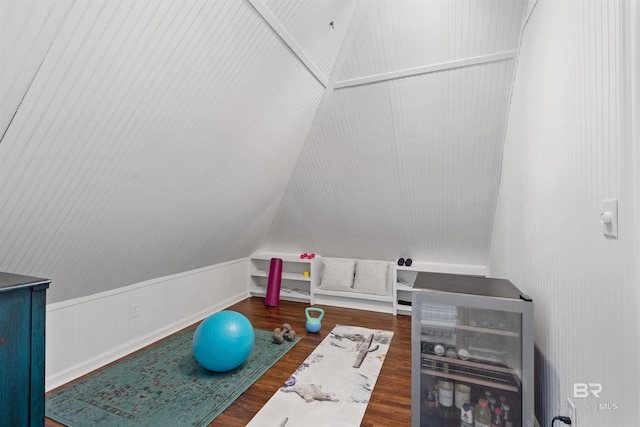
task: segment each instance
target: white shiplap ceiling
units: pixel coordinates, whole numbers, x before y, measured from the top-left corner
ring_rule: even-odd
[[[330,100],[318,115],[290,182],[264,248],[283,251],[314,251],[331,256],[392,259],[402,256],[428,262],[486,265],[497,193],[504,134],[524,1],[388,1],[370,2],[350,46]]]
[[[504,129],[524,1],[267,1],[256,0],[176,1],[0,1],[1,42],[0,193],[0,270],[53,278],[49,301],[60,301],[250,255],[257,248],[316,252],[328,255],[391,259],[404,254],[422,261],[475,264],[486,263],[496,196]]]

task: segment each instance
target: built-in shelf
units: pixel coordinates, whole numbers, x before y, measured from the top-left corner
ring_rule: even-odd
[[[515,392],[519,392],[519,386],[516,373],[512,370],[506,367],[494,366],[474,362],[448,358],[427,354],[422,354],[422,367],[421,372],[425,374],[452,379],[452,380],[475,384],[482,386]]]
[[[393,302],[393,296],[389,295],[378,295],[362,293],[349,292],[337,291],[333,291],[320,289],[316,289],[314,292],[315,295],[322,295],[338,297],[351,298],[356,298],[361,300],[365,300],[385,302]]]
[[[298,273],[292,273],[282,272],[281,278],[284,280],[294,280],[299,281],[310,282],[312,277],[307,277],[302,274]],[[264,277],[268,278],[268,271],[257,271],[251,274],[252,276],[257,277]]]
[[[307,302],[310,300],[310,293],[300,289],[281,288],[280,297],[283,299],[294,301]],[[262,297],[266,297],[266,286],[265,288],[258,286],[250,292],[254,296]]]
[[[394,312],[397,314],[404,314],[411,315],[412,310],[410,305],[402,305],[399,301],[411,302],[411,295],[417,275],[421,272],[432,272],[441,273],[460,274],[476,276],[486,276],[486,267],[477,265],[442,264],[422,262],[414,262],[409,266],[403,265],[401,266],[394,262],[393,271],[394,292],[396,300],[394,303]]]
[[[399,282],[397,282],[396,285],[396,290],[399,291],[406,291],[411,292],[413,289],[414,288],[410,285],[405,283]]]
[[[297,254],[273,253],[261,253],[252,255],[250,259],[249,288],[251,295],[261,297],[265,297],[267,288],[271,258],[278,258],[283,260],[281,280],[280,298],[293,301],[312,302],[312,283],[319,279],[318,264],[320,257],[316,256],[312,259],[302,258]]]
[[[412,307],[407,305],[399,304],[396,307],[396,314],[400,314],[411,315]]]
[[[400,266],[395,263],[392,266],[393,270],[394,296],[394,311],[396,314],[411,315],[412,307],[406,303],[410,303],[412,298],[411,294],[413,290],[412,284],[415,282],[418,270],[410,269],[410,267]],[[406,302],[403,304],[399,301]]]
[[[485,327],[481,327],[462,324],[452,321],[442,320],[422,319],[420,323],[424,326],[438,328],[462,330],[485,334],[498,335],[509,337],[518,338],[520,334],[514,331],[503,329]]]
[[[509,330],[492,328],[482,327],[467,325],[458,324],[455,328],[459,329],[481,333],[506,336],[516,338],[521,335],[517,332],[511,331]]]
[[[484,275],[486,268],[478,266],[464,266],[415,262],[410,266],[400,266],[395,262],[391,262],[387,278],[388,282],[389,295],[377,295],[354,292],[344,292],[319,289],[322,263],[322,258],[317,255],[311,260],[307,258],[300,258],[300,254],[282,253],[260,253],[250,256],[249,289],[251,295],[265,297],[269,273],[271,258],[279,258],[283,260],[283,265],[280,297],[289,300],[338,306],[386,312],[397,314],[411,315],[412,309],[410,304],[412,299],[413,285],[419,272],[424,271],[447,272],[457,272],[465,274]],[[503,333],[509,331],[497,331]],[[303,274],[308,271],[308,275]]]

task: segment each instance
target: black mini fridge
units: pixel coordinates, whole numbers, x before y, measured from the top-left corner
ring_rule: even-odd
[[[492,423],[506,427],[534,427],[534,347],[533,324],[534,306],[532,300],[509,281],[473,276],[419,272],[415,281],[412,296],[412,426],[437,427],[465,426],[490,427]]]

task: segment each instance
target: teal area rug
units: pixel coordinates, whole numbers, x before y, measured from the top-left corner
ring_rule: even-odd
[[[286,341],[280,345],[272,343],[272,332],[255,330],[256,341],[253,350],[245,363],[234,370],[224,373],[214,373],[201,367],[192,355],[192,340],[195,329],[191,329],[168,339],[135,355],[52,394],[46,398],[46,416],[70,427],[93,426],[97,425],[114,426],[205,426],[223,411],[298,342],[298,337],[292,342]]]

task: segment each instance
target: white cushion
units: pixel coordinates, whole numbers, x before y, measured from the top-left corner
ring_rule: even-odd
[[[354,287],[354,292],[378,295],[387,295],[387,276],[389,267],[389,263],[384,261],[357,260]]]
[[[320,289],[326,290],[343,291],[353,291],[353,287],[355,260],[353,259],[341,259],[323,258],[323,268]]]

